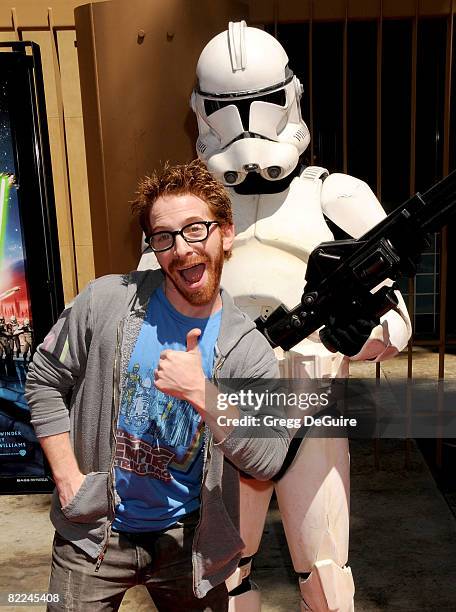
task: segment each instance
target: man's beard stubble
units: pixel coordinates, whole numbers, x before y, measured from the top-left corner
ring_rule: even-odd
[[[169,267],[169,272],[166,272],[166,276],[184,299],[194,306],[201,306],[209,304],[216,296],[219,290],[224,258],[223,244],[220,244],[220,248],[213,260],[208,257],[201,257],[183,260],[177,259],[172,262]],[[196,265],[201,263],[205,264],[206,267],[205,272],[207,276],[207,281],[203,287],[195,291],[188,290],[177,268],[191,264]],[[174,279],[178,279],[178,282]]]

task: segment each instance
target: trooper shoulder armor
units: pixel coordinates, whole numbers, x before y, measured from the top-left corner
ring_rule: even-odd
[[[322,185],[321,196],[321,204],[323,212],[328,218],[345,232],[355,238],[360,237],[383,219],[386,215],[385,211],[367,183],[352,176],[340,173],[333,173],[328,176]]]
[[[303,171],[300,176],[301,179],[309,179],[314,181],[320,178],[323,182],[329,175],[329,171],[325,168],[317,166],[308,166]]]

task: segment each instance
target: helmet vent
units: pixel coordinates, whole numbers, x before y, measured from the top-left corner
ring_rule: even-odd
[[[297,130],[298,131],[294,134],[294,138],[295,138],[299,141],[304,140],[306,136],[306,131],[301,128]]]
[[[197,148],[200,153],[204,153],[207,148],[207,145],[202,142],[198,139],[197,144]]]

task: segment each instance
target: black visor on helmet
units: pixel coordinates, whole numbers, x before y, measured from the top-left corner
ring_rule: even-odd
[[[257,99],[262,96],[268,94],[286,86],[294,77],[292,70],[287,65],[285,68],[285,79],[281,82],[279,82],[271,86],[260,89],[252,90],[246,90],[234,92],[224,92],[216,93],[204,91],[201,88],[198,81],[195,90],[200,96],[207,98],[224,100],[229,99],[253,97]]]
[[[209,116],[220,109],[229,105],[235,105],[239,112],[244,130],[249,130],[249,122],[250,106],[252,102],[262,101],[284,107],[286,104],[286,95],[285,90],[283,88],[267,94],[244,99],[221,100],[207,99],[204,100],[204,107],[206,116]]]

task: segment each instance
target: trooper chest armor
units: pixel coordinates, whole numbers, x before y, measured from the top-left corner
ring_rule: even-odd
[[[236,232],[232,258],[225,262],[222,279],[222,283],[234,298],[239,307],[254,318],[259,315],[264,307],[274,307],[282,303],[291,307],[298,303],[301,295],[308,258],[315,246],[325,240],[332,240],[333,236],[324,218],[321,203],[322,180],[318,178],[314,180],[302,176],[294,179],[286,191],[274,194],[239,195],[230,189],[230,197],[232,202]],[[241,270],[248,271],[248,274],[240,274]]]
[[[324,168],[310,166],[292,181],[288,189],[281,193],[241,195],[230,189],[236,232],[232,258],[224,264],[222,283],[235,299],[237,304],[253,318],[259,316],[264,308],[275,307],[281,303],[291,308],[299,302],[304,285],[304,279],[309,255],[318,244],[334,238],[325,219],[325,215],[351,236],[357,237],[381,220],[386,215],[374,194],[364,182],[347,175],[339,174],[328,175]]]

